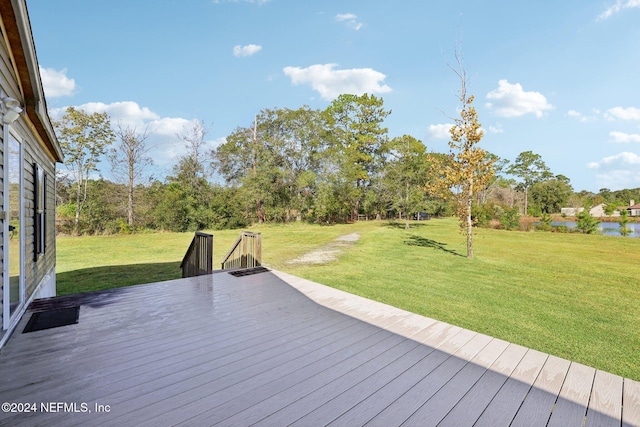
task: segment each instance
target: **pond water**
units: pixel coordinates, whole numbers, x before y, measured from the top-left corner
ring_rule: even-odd
[[[605,235],[620,236],[620,224],[616,222],[601,222],[598,226],[598,230],[601,234]],[[626,225],[630,232],[629,237],[640,237],[640,223],[630,223]],[[577,223],[573,221],[552,221],[551,224],[553,226],[565,226],[570,229],[575,229]]]

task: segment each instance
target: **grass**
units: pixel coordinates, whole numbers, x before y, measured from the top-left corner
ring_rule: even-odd
[[[193,233],[153,233],[147,234],[74,237],[61,235],[57,239],[57,280],[58,294],[64,295],[180,278],[181,274],[179,267],[183,257],[193,237]],[[285,261],[328,243],[346,232],[345,227],[356,230],[363,227],[361,222],[360,225],[323,227],[303,224],[281,225],[271,225],[248,230],[263,232],[264,262],[275,268],[285,267]],[[221,261],[239,235],[239,230],[225,230],[221,231],[207,231],[214,234],[214,268],[220,268]]]
[[[466,260],[465,243],[454,219],[414,223],[412,229],[404,230],[402,225],[373,222],[331,226],[315,226],[303,224],[258,226],[251,229],[262,233],[265,265],[401,308],[640,381],[640,282],[637,275],[640,262],[640,239],[605,236],[532,232],[513,232],[484,229],[477,230],[474,241],[475,259]],[[164,233],[143,235],[70,238],[58,238],[58,286],[61,293],[72,293],[109,287],[177,278],[180,274],[178,266],[193,234]],[[338,236],[358,231],[362,238],[335,262],[324,265],[288,265],[285,261],[331,242]],[[237,231],[214,232],[215,266],[238,235]]]

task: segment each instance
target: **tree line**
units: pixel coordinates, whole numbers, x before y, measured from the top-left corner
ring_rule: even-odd
[[[385,108],[383,99],[372,95],[340,95],[323,111],[304,106],[297,109],[280,108],[262,109],[251,124],[234,129],[223,144],[212,150],[206,150],[206,130],[203,121],[194,121],[178,135],[185,148],[168,177],[146,181],[142,179],[153,164],[147,143],[149,131],[112,124],[107,114],[92,114],[70,107],[54,125],[65,154],[66,173],[59,174],[57,182],[58,220],[63,231],[79,234],[131,232],[142,230],[193,231],[199,229],[238,228],[257,222],[309,221],[324,224],[351,221],[361,218],[407,220],[420,211],[435,216],[449,216],[458,213],[464,226],[494,224],[507,228],[513,227],[520,215],[557,214],[563,206],[590,206],[603,202],[625,204],[634,198],[640,202],[640,189],[575,193],[567,176],[553,174],[538,154],[525,150],[512,163],[478,147],[483,132],[472,104],[474,96],[461,93],[461,113],[451,130],[450,153],[430,152],[423,142],[410,135],[389,138],[384,122],[392,112]],[[99,160],[107,156],[115,179],[90,179],[98,170]]]

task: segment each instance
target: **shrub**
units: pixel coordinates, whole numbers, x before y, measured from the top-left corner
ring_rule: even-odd
[[[474,205],[472,208],[472,217],[476,226],[483,227],[488,227],[491,220],[496,218],[496,212],[494,204],[487,203],[482,205]]]
[[[547,212],[543,213],[540,219],[540,223],[536,226],[536,229],[542,231],[552,231],[552,227],[551,225],[552,219],[551,217]]]
[[[589,213],[588,209],[584,209],[583,211],[578,213],[576,217],[576,229],[581,232],[585,234],[592,234],[596,232],[600,223],[600,222]]]
[[[505,209],[504,214],[501,216],[500,221],[504,229],[511,230],[519,229],[520,225],[520,215],[517,207]]]
[[[622,209],[620,213],[620,227],[619,231],[622,236],[626,236],[630,234],[631,232],[630,228],[628,226],[629,220],[628,216],[628,212],[626,209]]]

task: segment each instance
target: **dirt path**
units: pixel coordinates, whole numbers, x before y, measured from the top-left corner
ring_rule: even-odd
[[[293,260],[287,261],[287,264],[324,264],[329,262],[336,261],[339,254],[359,240],[360,235],[356,233],[349,234],[337,237],[334,241],[321,248],[315,250],[305,254]]]

